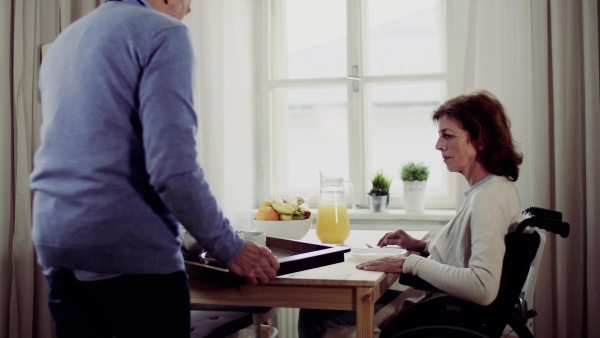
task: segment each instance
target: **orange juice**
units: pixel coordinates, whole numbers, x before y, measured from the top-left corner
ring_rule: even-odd
[[[346,204],[319,204],[316,225],[316,230],[317,236],[321,241],[322,243],[335,244],[344,244],[345,239],[347,239],[349,235],[350,229],[348,214]]]

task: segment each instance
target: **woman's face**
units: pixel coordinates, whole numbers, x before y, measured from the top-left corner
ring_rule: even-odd
[[[435,148],[441,151],[444,162],[450,172],[457,172],[463,174],[471,184],[471,179],[481,173],[482,167],[476,160],[477,152],[476,146],[471,142],[470,137],[467,131],[463,129],[460,123],[454,119],[443,115],[438,121],[438,132],[439,136]]]

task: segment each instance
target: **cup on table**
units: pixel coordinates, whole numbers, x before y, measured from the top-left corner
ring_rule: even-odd
[[[262,246],[266,246],[266,233],[257,231],[238,231],[238,234],[248,241],[254,242],[256,244]]]
[[[183,251],[191,256],[193,256],[198,257],[204,250],[198,243],[195,238],[184,229],[181,233],[180,237],[182,241],[182,247]]]

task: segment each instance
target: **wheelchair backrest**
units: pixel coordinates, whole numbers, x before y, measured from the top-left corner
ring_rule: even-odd
[[[525,229],[529,227],[542,229],[559,235],[563,237],[568,237],[570,230],[570,224],[562,221],[562,213],[556,211],[535,207],[531,207],[524,210],[523,214],[525,218],[517,227],[515,231],[507,234],[505,238],[506,250],[503,266],[499,292],[495,300],[488,308],[496,313],[507,313],[513,308],[517,301],[524,286],[534,260],[538,251],[541,252],[540,243],[545,242],[537,231],[529,233],[525,233]],[[533,284],[527,287],[530,288],[535,286]],[[536,282],[534,277],[532,283]]]
[[[534,259],[531,264],[529,272],[526,279],[525,284],[522,290],[521,296],[531,308],[534,304],[534,295],[537,278],[544,252],[544,249],[546,241],[546,235],[544,231],[533,230],[539,233],[540,239],[540,243],[536,254]]]
[[[516,303],[527,278],[531,264],[534,259],[540,244],[540,236],[536,231],[529,233],[511,232],[505,236],[506,252],[504,258],[499,292],[495,300],[487,308],[495,313],[509,313]]]

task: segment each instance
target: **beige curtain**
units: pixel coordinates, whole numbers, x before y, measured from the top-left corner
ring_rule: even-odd
[[[41,46],[53,41],[62,29],[100,4],[100,0],[13,0],[1,2],[2,36],[0,47],[0,68],[7,73],[3,77],[0,106],[3,132],[0,141],[2,160],[0,167],[0,183],[2,193],[0,233],[1,248],[0,255],[1,272],[0,283],[0,337],[49,337],[53,335],[51,318],[46,303],[46,287],[44,279],[36,263],[34,249],[30,238],[31,228],[31,194],[28,183],[28,176],[32,169],[32,157],[39,143],[40,106],[37,88],[37,77],[41,56]]]
[[[552,238],[547,245],[536,296],[536,308],[540,314],[535,326],[537,337],[600,337],[600,294],[598,290],[600,283],[600,267],[598,263],[600,235],[598,228],[600,224],[600,177],[597,172],[600,167],[600,153],[597,148],[600,141],[598,131],[600,127],[599,44],[598,2],[590,0],[565,1],[561,0],[543,1],[534,1],[532,5],[533,32],[536,45],[533,49],[533,58],[536,62],[533,77],[535,88],[534,120],[538,123],[530,130],[538,139],[540,151],[548,152],[548,157],[533,153],[536,164],[536,172],[545,173],[539,177],[533,176],[532,188],[536,187],[538,193],[535,199],[544,205],[563,211],[565,220],[571,223],[571,235],[566,239]]]
[[[191,13],[182,20],[190,30],[197,57],[195,106],[198,118],[199,128],[197,134],[197,141],[199,149],[199,161],[211,186],[211,190],[225,215],[236,230],[248,230],[252,228],[249,212],[255,204],[256,168],[255,158],[257,149],[254,145],[254,130],[257,125],[255,109],[257,96],[255,88],[256,71],[254,67],[258,64],[254,56],[256,47],[254,14],[259,6],[259,1],[237,0],[217,1],[193,1]]]

